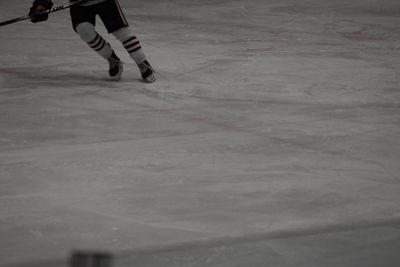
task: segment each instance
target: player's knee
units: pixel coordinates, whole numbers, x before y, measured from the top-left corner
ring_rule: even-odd
[[[93,24],[87,22],[83,22],[76,26],[76,31],[80,37],[80,38],[86,42],[89,42],[93,40],[97,35],[95,28]]]
[[[111,33],[118,39],[118,40],[122,42],[124,41],[131,36],[132,36],[132,33],[129,27],[124,27],[122,28],[117,30]]]

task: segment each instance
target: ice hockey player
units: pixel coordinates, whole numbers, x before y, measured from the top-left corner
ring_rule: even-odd
[[[123,64],[110,45],[95,29],[96,17],[98,15],[104,24],[108,32],[115,36],[121,43],[138,66],[142,77],[145,82],[153,83],[156,79],[153,69],[147,60],[140,43],[136,36],[131,31],[129,25],[117,0],[89,0],[81,4],[75,5],[70,8],[70,12],[73,29],[88,46],[98,53],[102,57],[108,61],[109,65],[109,75],[116,80],[120,79],[123,69]],[[50,9],[53,5],[52,0],[34,0],[29,13],[32,17],[31,21],[35,23],[47,20],[49,14],[39,14],[43,11]],[[77,0],[69,0],[73,2]]]

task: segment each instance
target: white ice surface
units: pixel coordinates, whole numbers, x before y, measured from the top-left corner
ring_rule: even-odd
[[[99,21],[99,30],[125,62],[125,72],[121,81],[114,82],[107,79],[107,64],[84,44],[71,29],[68,12],[61,11],[51,16],[48,22],[36,24],[21,22],[0,28],[0,266],[64,266],[70,251],[77,249],[108,250],[116,254],[115,266],[202,266],[250,267],[269,266],[352,266],[400,266],[400,4],[398,0],[302,0],[135,1],[120,0],[128,19],[141,41],[150,61],[157,71],[158,81],[153,84],[141,83],[137,69],[120,44],[107,34]],[[0,21],[20,16],[28,12],[29,0],[0,0]]]

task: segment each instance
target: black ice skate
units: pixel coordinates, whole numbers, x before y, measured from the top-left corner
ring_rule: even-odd
[[[111,56],[108,58],[109,66],[109,73],[110,77],[115,80],[119,80],[121,77],[123,70],[123,65],[122,61],[118,58],[114,52],[113,52]]]
[[[152,83],[156,81],[155,72],[153,68],[151,66],[147,60],[144,61],[144,62],[138,65],[140,71],[142,76],[143,81],[147,82],[148,83]]]

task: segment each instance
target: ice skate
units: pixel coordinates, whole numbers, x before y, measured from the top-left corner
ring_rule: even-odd
[[[113,53],[108,59],[109,65],[109,73],[110,77],[114,80],[120,80],[123,70],[123,62],[116,56],[114,52]]]
[[[142,77],[143,81],[147,82],[148,83],[152,83],[156,81],[155,72],[153,68],[151,66],[147,60],[145,60],[145,61],[137,66],[139,67]]]

